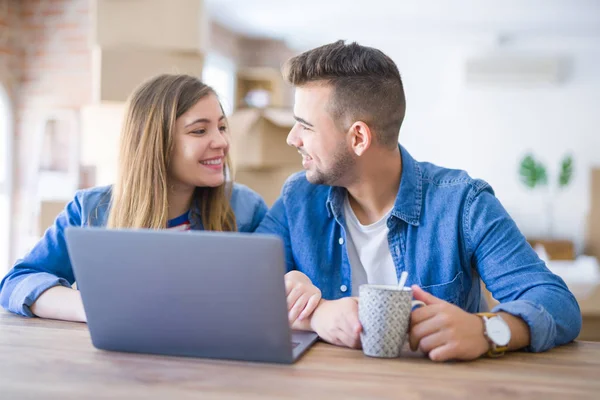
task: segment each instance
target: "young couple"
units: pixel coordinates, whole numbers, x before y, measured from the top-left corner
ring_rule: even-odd
[[[181,229],[270,233],[284,240],[287,266],[286,283],[291,327],[316,331],[326,342],[358,349],[361,327],[358,317],[358,287],[365,283],[397,285],[400,274],[406,270],[416,298],[428,304],[411,312],[410,347],[424,351],[432,360],[469,359],[510,350],[543,351],[576,339],[582,324],[577,302],[560,277],[551,273],[535,253],[485,181],[470,178],[467,173],[417,161],[397,142],[405,111],[405,98],[399,70],[393,61],[378,49],[338,41],[306,52],[289,60],[284,69],[285,78],[296,88],[294,110],[296,122],[286,141],[300,152],[305,172],[290,176],[270,211],[256,192],[227,180],[229,140],[226,118],[215,92],[196,78],[183,75],[161,75],[145,83],[131,95],[122,132],[119,176],[114,186],[80,190],[33,249],[15,264],[0,284],[0,303],[9,311],[27,316],[86,321],[79,292],[71,288],[74,280],[63,233],[67,226],[104,226],[111,228]],[[480,279],[500,303],[489,313],[484,313]],[[510,335],[499,341],[493,331],[500,326]]]

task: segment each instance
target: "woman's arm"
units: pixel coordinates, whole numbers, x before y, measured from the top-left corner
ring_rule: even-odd
[[[44,317],[73,320],[80,320],[85,317],[81,314],[79,294],[70,287],[75,280],[67,249],[65,237],[65,229],[69,226],[82,226],[82,209],[80,201],[81,191],[75,197],[57,217],[53,226],[48,229],[38,243],[21,259],[17,262],[0,283],[0,304],[7,310],[17,314],[31,317],[36,315]],[[39,299],[40,303],[36,304]]]
[[[44,291],[30,307],[31,312],[38,317],[45,318],[71,321],[82,322],[86,322],[86,318],[80,293],[78,290],[61,286],[55,286]]]

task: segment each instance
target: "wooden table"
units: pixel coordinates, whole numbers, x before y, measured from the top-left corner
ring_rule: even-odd
[[[578,342],[540,354],[512,353],[498,359],[481,359],[473,362],[435,363],[415,353],[403,358],[389,360],[369,358],[361,352],[318,343],[296,364],[290,366],[105,352],[93,348],[86,325],[39,319],[27,319],[0,311],[0,399],[57,399],[128,398],[132,399],[237,398],[267,398],[278,399],[288,397],[319,399],[355,398],[434,399],[554,399],[568,400],[578,398],[600,399],[600,343]]]

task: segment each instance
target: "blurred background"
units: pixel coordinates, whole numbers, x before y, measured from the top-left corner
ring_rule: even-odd
[[[271,205],[286,177],[301,168],[299,156],[284,143],[292,123],[293,90],[281,80],[280,67],[286,59],[302,51],[340,39],[376,47],[395,59],[403,78],[407,100],[407,114],[399,140],[419,160],[467,170],[471,176],[487,180],[529,241],[578,291],[585,304],[595,304],[591,314],[600,316],[600,294],[592,301],[593,283],[600,280],[596,260],[600,255],[600,0],[347,0],[341,1],[203,0],[0,0],[0,272],[36,242],[77,189],[114,182],[120,128],[126,97],[142,81],[160,72],[184,72],[199,76],[216,89],[231,120],[237,180],[257,190]]]

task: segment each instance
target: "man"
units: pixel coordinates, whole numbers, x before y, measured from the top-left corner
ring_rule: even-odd
[[[398,135],[405,113],[405,98],[400,74],[394,62],[379,50],[339,41],[306,52],[289,60],[285,69],[285,78],[296,87],[294,111],[296,122],[287,139],[288,144],[298,149],[305,172],[291,176],[283,187],[281,196],[264,219],[257,232],[278,234],[285,242],[287,270],[298,271],[295,276],[314,301],[317,286],[323,297],[312,315],[294,322],[294,327],[314,330],[326,341],[355,348],[360,347],[360,324],[358,318],[358,286],[365,283],[396,285],[401,272],[407,271],[416,298],[428,304],[411,312],[410,347],[426,352],[432,360],[473,359],[483,355],[525,348],[531,351],[542,351],[573,340],[581,329],[581,316],[577,302],[561,279],[550,272],[529,245],[486,182],[470,178],[466,172],[447,169],[414,160],[406,149],[398,145]],[[500,304],[487,315],[477,315],[483,303],[480,278]],[[503,330],[505,340],[493,335]],[[296,289],[294,300],[302,295]]]

